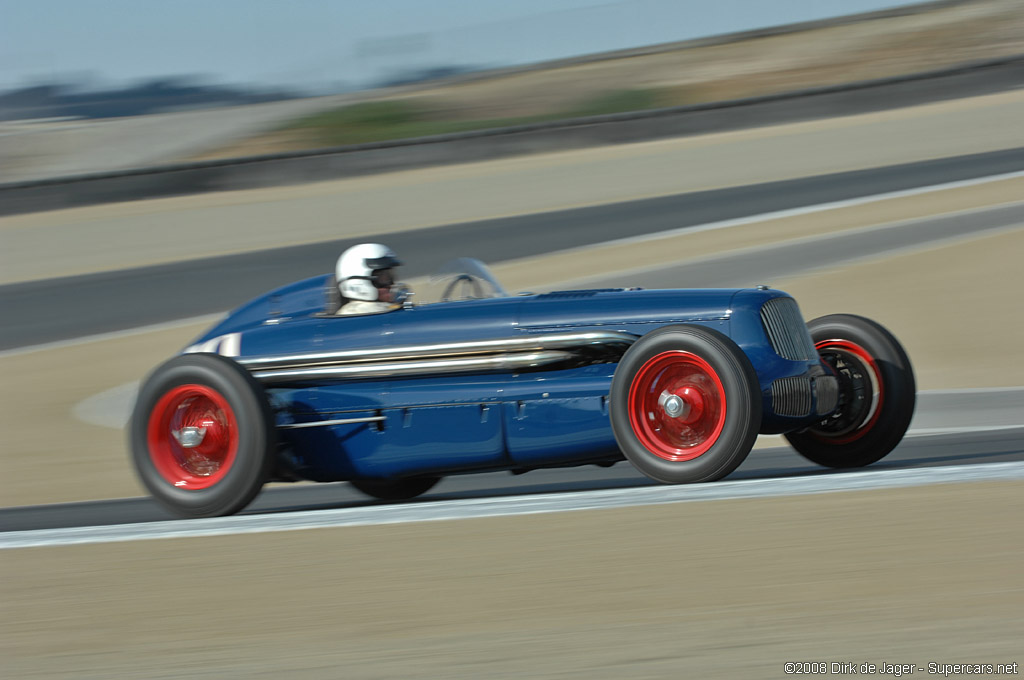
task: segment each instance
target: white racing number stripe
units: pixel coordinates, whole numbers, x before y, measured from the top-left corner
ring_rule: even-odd
[[[187,520],[179,520],[139,524],[40,530],[0,533],[0,549],[75,545],[173,538],[182,538],[435,521],[603,509],[716,500],[760,498],[965,482],[1024,480],[1024,461],[924,468],[830,473],[801,477],[727,481],[710,484],[648,487],[415,503]]]
[[[192,345],[183,350],[183,354],[194,353],[216,353],[226,357],[236,357],[240,355],[241,333],[236,332],[215,337],[205,342]]]

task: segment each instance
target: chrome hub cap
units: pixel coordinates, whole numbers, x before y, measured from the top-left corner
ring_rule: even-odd
[[[201,444],[207,431],[207,427],[201,427],[189,426],[176,430],[171,430],[172,435],[182,448],[195,448]]]

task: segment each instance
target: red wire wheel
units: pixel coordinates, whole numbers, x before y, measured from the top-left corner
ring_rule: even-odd
[[[716,372],[708,362],[691,352],[673,350],[659,353],[646,361],[637,372],[631,384],[628,406],[630,423],[640,442],[657,456],[669,461],[689,461],[705,453],[716,441],[724,426],[727,408],[725,390]]]
[[[129,441],[133,462],[140,480],[156,501],[175,514],[186,517],[207,517],[231,514],[250,504],[270,475],[275,461],[276,445],[274,418],[260,384],[241,366],[231,359],[212,354],[198,353],[176,356],[157,368],[141,386],[129,428]]]
[[[656,329],[638,339],[622,357],[613,376],[610,398],[610,419],[615,438],[625,458],[648,477],[664,483],[687,483],[712,481],[728,475],[746,459],[760,428],[762,401],[756,373],[743,351],[727,336],[710,328],[693,325],[673,325]]]
[[[197,384],[188,384],[175,387],[163,395],[152,409],[147,434],[149,454],[157,471],[167,482],[180,489],[195,490],[209,488],[222,480],[231,468],[238,451],[238,425],[233,411],[223,395],[209,387]]]
[[[916,382],[910,361],[903,347],[887,329],[872,320],[853,315],[836,314],[811,320],[808,327],[823,363],[838,379],[839,397],[835,410],[806,429],[785,435],[790,444],[808,460],[827,467],[850,468],[870,465],[888,455],[900,442],[909,427],[916,403]]]

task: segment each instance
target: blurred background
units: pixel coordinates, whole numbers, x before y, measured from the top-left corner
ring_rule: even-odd
[[[122,0],[0,0],[0,566],[0,676],[14,678],[781,677],[785,662],[1020,663],[1024,501],[1019,479],[1024,453],[1024,317],[1018,313],[1024,272],[1024,1],[952,0],[920,3],[877,0],[522,0],[518,2],[193,0],[157,3]],[[841,312],[871,316],[901,338],[914,364],[919,394],[910,436],[873,470],[882,475],[942,467],[950,484],[452,521],[8,549],[4,537],[36,529],[80,531],[125,524],[154,528],[169,517],[145,496],[128,463],[123,432],[140,379],[232,308],[272,287],[329,271],[345,247],[380,240],[398,251],[406,277],[421,277],[455,255],[485,259],[510,291],[612,286],[677,287],[772,285],[794,294],[806,318]],[[651,483],[623,463],[612,468],[451,477],[402,510],[467,498],[499,503],[525,493],[584,494]],[[344,485],[270,485],[248,512],[286,519],[296,511],[358,508],[372,503]],[[777,437],[764,437],[733,479],[770,483],[829,474],[800,458]],[[1001,481],[971,482],[967,469],[1018,470]]]
[[[87,4],[47,0],[30,3],[5,2],[0,58],[0,183],[201,159],[235,157],[708,102],[912,73],[1020,53],[1024,28],[1020,3],[1010,0],[916,3],[871,0],[806,2],[794,0],[767,3],[654,0],[524,2],[512,4],[394,1],[361,5],[317,0],[288,6],[271,1],[177,2],[156,10],[127,0],[103,0]]]

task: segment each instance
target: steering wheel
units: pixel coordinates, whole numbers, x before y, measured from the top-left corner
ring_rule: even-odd
[[[479,299],[484,297],[482,288],[479,281],[474,277],[464,273],[454,278],[446,287],[442,295],[442,302],[454,301],[452,295],[456,288],[461,284],[470,295],[464,294],[459,297],[454,299],[460,300],[471,299]]]

